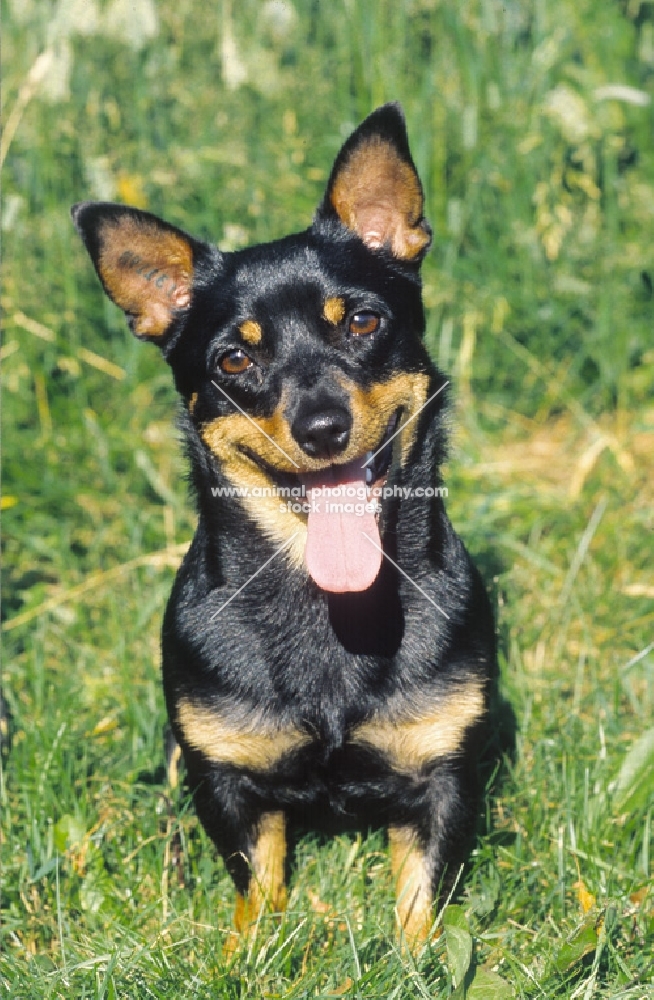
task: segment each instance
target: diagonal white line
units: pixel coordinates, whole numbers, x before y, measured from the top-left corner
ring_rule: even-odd
[[[446,381],[428,400],[397,429],[363,464],[362,469],[370,464],[379,452],[389,444],[394,438],[398,434],[415,419],[416,419],[425,407],[449,385],[449,381]]]
[[[449,620],[450,616],[434,601],[425,592],[386,552],[369,536],[365,532],[361,532],[364,536],[404,577],[431,603],[445,618]]]
[[[297,530],[285,543],[277,549],[237,591],[209,618],[209,622],[215,619],[234,598],[251,583],[251,581],[265,569],[267,565],[275,559],[284,549],[288,547],[297,535]]]
[[[294,466],[299,469],[299,465],[274,441],[274,439],[267,434],[225,391],[222,387],[212,380],[212,383],[242,415],[246,417],[254,427],[274,445],[292,464]]]
[[[647,645],[644,649],[629,660],[622,669],[622,671],[628,670],[637,663],[641,660],[650,652],[654,649],[654,642]]]

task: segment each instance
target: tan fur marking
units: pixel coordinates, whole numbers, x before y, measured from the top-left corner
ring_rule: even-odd
[[[417,413],[426,400],[429,381],[428,376],[420,373],[402,373],[383,383],[375,383],[368,392],[355,387],[350,387],[354,425],[352,437],[356,437],[358,428],[365,425],[366,436],[373,439],[373,443],[367,443],[359,450],[355,450],[354,455],[376,450],[383,437],[390,419],[397,410],[402,408],[401,425],[406,424],[413,415]],[[407,460],[417,432],[417,420],[411,420],[395,439],[396,444],[399,440],[401,455],[400,460],[403,466]]]
[[[249,496],[239,498],[239,500],[264,533],[278,546],[293,539],[283,553],[283,558],[287,559],[294,568],[301,568],[304,564],[304,556],[307,534],[307,514],[294,512],[288,509],[288,503],[295,504],[306,503],[306,498],[278,497],[273,494],[275,484],[265,473],[246,457],[236,454],[224,467],[226,475],[235,483],[250,490]],[[256,496],[255,490],[268,491],[268,495]]]
[[[265,434],[270,435],[301,466],[299,449],[291,437],[287,422],[278,410],[269,420],[255,418],[255,422],[265,433],[260,433],[246,417],[237,413],[217,419],[205,425],[201,431],[204,441],[221,462],[225,474],[234,485],[249,490],[249,496],[240,497],[239,501],[269,538],[277,545],[283,544],[295,535],[293,541],[283,553],[295,568],[303,567],[306,543],[307,515],[288,512],[288,501],[300,502],[301,498],[274,496],[275,483],[260,467],[239,450],[243,447],[262,458],[267,464],[282,471],[298,471],[268,439]]]
[[[101,245],[98,268],[109,295],[118,306],[134,317],[134,331],[138,336],[157,337],[165,333],[176,311],[187,308],[190,302],[193,268],[192,247],[180,236],[146,221],[125,216],[119,219],[105,221],[100,233]]]
[[[427,941],[432,922],[432,901],[431,878],[425,853],[418,845],[415,832],[412,828],[401,826],[390,826],[388,832],[392,872],[396,882],[396,907],[398,920],[410,948],[415,949]]]
[[[191,414],[193,414],[198,398],[198,393],[194,392],[191,396],[189,402],[189,410]]]
[[[249,344],[254,345],[260,344],[263,336],[263,331],[259,323],[253,320],[248,319],[239,326],[239,331],[244,341]]]
[[[246,449],[259,457],[268,465],[280,471],[295,472],[306,466],[309,461],[293,438],[287,421],[283,413],[284,405],[281,404],[270,418],[248,418],[237,412],[215,419],[202,427],[202,436],[205,442],[219,459],[224,463],[227,474],[230,463],[234,461],[243,461],[254,464],[242,454],[242,449]]]
[[[327,298],[323,306],[323,316],[331,325],[338,325],[343,319],[345,315],[345,303],[343,299],[339,297]]]
[[[332,205],[342,222],[351,230],[357,233],[366,245],[373,249],[388,245],[395,256],[401,259],[414,259],[431,240],[422,219],[423,199],[419,180],[410,165],[401,159],[393,145],[379,136],[373,136],[354,149],[336,177],[331,194]]]
[[[376,716],[358,726],[349,739],[354,743],[361,743],[374,748],[385,754],[393,768],[399,771],[410,773],[418,770],[441,757],[456,753],[469,726],[479,719],[485,710],[485,699],[481,683],[475,680],[470,682],[421,714],[390,717]]]
[[[201,752],[212,762],[265,771],[274,766],[286,753],[303,746],[310,741],[310,736],[295,728],[265,730],[256,720],[247,726],[238,726],[219,713],[188,698],[180,699],[177,708],[177,720],[190,747]]]
[[[273,912],[279,912],[285,908],[286,900],[285,878],[286,838],[285,817],[282,811],[264,814],[259,822],[256,842],[252,855],[252,876],[249,887],[248,896],[251,912],[257,917],[264,904],[270,907]]]
[[[284,814],[280,812],[264,813],[258,825],[255,843],[250,857],[251,875],[247,896],[237,893],[233,921],[235,931],[226,940],[224,950],[226,955],[232,955],[237,949],[242,935],[252,936],[256,933],[258,922],[266,910],[275,913],[280,913],[286,908],[287,896],[285,881],[286,839],[286,827]]]

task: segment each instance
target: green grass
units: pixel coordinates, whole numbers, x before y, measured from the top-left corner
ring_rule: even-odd
[[[2,770],[2,995],[14,998],[413,997],[645,998],[654,990],[654,898],[651,887],[654,790],[654,671],[651,552],[654,433],[654,21],[650,3],[369,0],[214,3],[185,0],[127,4],[129,34],[115,4],[15,0],[4,4],[5,163],[3,188],[4,618],[3,688],[12,714],[13,741]],[[444,934],[414,963],[395,944],[391,876],[382,834],[299,842],[285,921],[264,921],[255,945],[229,963],[220,956],[234,898],[231,884],[181,791],[171,795],[162,779],[164,710],[158,675],[158,637],[163,607],[193,520],[174,423],[175,399],[168,371],[156,352],[136,342],[103,296],[69,220],[69,204],[90,197],[134,202],[228,248],[281,235],[308,224],[342,138],[378,102],[402,100],[436,238],[424,270],[429,345],[455,384],[454,443],[447,476],[450,514],[483,569],[497,605],[505,691],[520,726],[515,759],[506,762],[458,901],[443,914]],[[607,97],[600,88],[620,84],[633,88],[626,98]]]

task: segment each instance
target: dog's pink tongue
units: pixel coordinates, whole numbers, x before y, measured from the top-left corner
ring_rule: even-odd
[[[321,589],[337,593],[366,590],[373,583],[378,574],[382,562],[381,542],[371,502],[365,492],[366,470],[361,467],[361,458],[349,463],[307,476],[306,484],[310,510],[308,518],[305,560],[309,574]],[[365,512],[356,514],[356,507]],[[333,496],[336,487],[342,488]]]

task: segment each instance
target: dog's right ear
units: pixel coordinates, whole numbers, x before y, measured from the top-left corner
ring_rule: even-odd
[[[85,202],[74,206],[71,214],[107,294],[126,314],[133,333],[139,338],[165,344],[176,320],[184,316],[190,307],[192,297],[194,269],[197,257],[204,245],[155,216],[137,209],[110,203]]]

